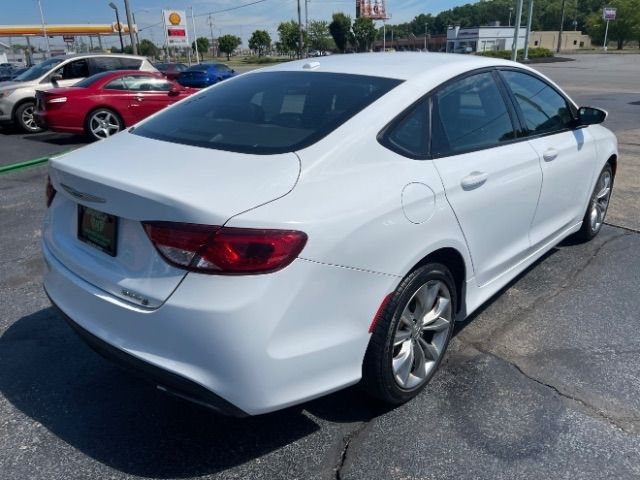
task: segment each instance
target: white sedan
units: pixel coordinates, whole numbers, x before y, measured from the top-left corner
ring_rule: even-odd
[[[372,394],[395,405],[411,399],[425,387],[444,356],[455,322],[463,319],[565,237],[574,234],[585,241],[597,235],[604,222],[618,159],[616,137],[600,124],[607,114],[595,108],[579,108],[556,84],[526,66],[502,60],[446,54],[387,53],[337,56],[292,62],[242,75],[207,89],[107,140],[51,160],[42,247],[47,266],[43,287],[72,327],[100,353],[149,377],[160,389],[231,415],[255,415],[279,409],[358,383]]]

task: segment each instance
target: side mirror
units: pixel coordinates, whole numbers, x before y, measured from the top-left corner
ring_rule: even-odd
[[[597,108],[589,107],[580,107],[578,111],[578,126],[585,126],[603,123],[608,114],[606,111]]]
[[[63,78],[61,74],[57,73],[55,73],[51,75],[50,80],[54,87],[57,87],[58,85],[58,81],[63,79],[61,78]]]

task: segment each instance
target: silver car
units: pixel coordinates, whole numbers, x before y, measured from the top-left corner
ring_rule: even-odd
[[[51,88],[71,86],[84,78],[97,73],[114,70],[132,70],[157,71],[153,65],[144,57],[118,54],[80,54],[74,55],[50,58],[32,67],[15,78],[11,81],[0,82],[0,123],[15,123],[25,131],[31,133],[36,133],[43,130],[36,125],[33,115],[35,108],[35,90],[46,90]]]

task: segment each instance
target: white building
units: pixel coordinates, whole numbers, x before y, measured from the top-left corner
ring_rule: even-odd
[[[480,52],[494,50],[511,50],[512,48],[515,27],[495,26],[488,26],[468,28],[461,28],[457,26],[447,28],[447,44],[446,51],[456,53],[465,53]],[[526,27],[519,28],[517,47],[523,50],[527,33]]]

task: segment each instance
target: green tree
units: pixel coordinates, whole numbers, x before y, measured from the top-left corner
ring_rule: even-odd
[[[282,52],[286,52],[290,56],[295,55],[300,49],[300,32],[298,23],[293,20],[289,20],[291,21],[279,23],[278,29],[280,48]],[[303,42],[305,42],[303,37]]]
[[[232,53],[240,46],[242,42],[240,38],[234,35],[224,35],[218,38],[219,50],[227,55],[227,60],[229,60]]]
[[[259,57],[263,55],[265,51],[270,48],[271,44],[271,38],[269,34],[266,30],[257,30],[253,32],[253,33],[249,41],[249,48],[257,53]]]
[[[195,42],[192,42],[192,51],[195,52],[195,46],[197,41],[198,53],[204,57],[204,56],[209,50],[210,46],[210,42],[208,38],[204,37],[198,37]]]
[[[354,21],[352,29],[354,41],[359,51],[369,51],[371,46],[377,35],[377,31],[372,19],[365,17],[359,17]]]
[[[337,48],[340,52],[344,53],[352,37],[351,28],[351,17],[340,12],[338,13],[334,13],[332,17],[332,21],[329,26],[330,33],[333,38]]]
[[[158,47],[154,43],[148,39],[141,39],[139,49],[139,54],[144,56],[151,57],[155,57],[158,55],[159,51]]]
[[[322,52],[330,50],[336,46],[332,38],[329,29],[329,23],[325,21],[310,21],[307,31],[309,45],[312,50],[317,50]]]

